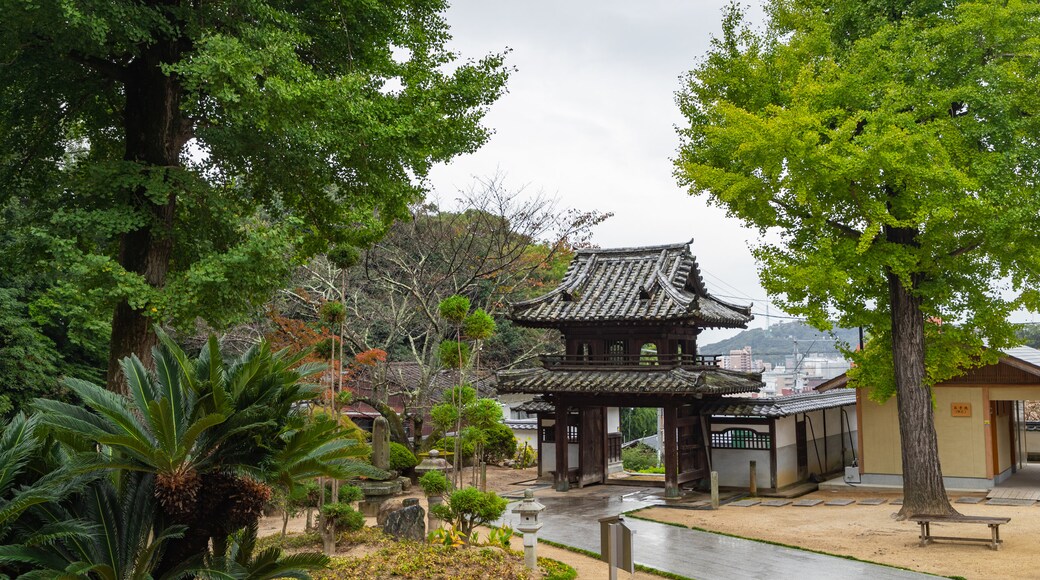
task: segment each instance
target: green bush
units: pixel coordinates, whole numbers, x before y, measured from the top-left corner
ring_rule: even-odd
[[[537,454],[534,448],[529,445],[524,445],[526,446],[519,447],[515,456],[515,460],[517,464],[516,467],[523,469],[534,465],[537,459]]]
[[[500,518],[505,511],[508,502],[493,492],[482,492],[473,486],[454,491],[448,498],[446,503],[432,506],[431,511],[436,517],[451,523],[456,530],[469,537],[475,527],[488,524]]]
[[[352,485],[342,485],[339,489],[339,502],[346,503],[360,501],[364,499],[364,495],[363,491],[360,487]],[[330,495],[327,497],[331,497],[331,493]]]
[[[653,449],[642,444],[638,444],[634,447],[622,450],[622,458],[623,466],[626,471],[640,471],[659,466],[657,452]]]
[[[430,471],[421,476],[418,481],[424,492],[428,496],[437,496],[442,495],[450,489],[450,484],[444,473],[437,471]]]
[[[390,448],[389,461],[391,469],[403,474],[409,471],[419,463],[418,458],[405,446],[396,442],[390,442]]]
[[[468,343],[451,340],[445,340],[438,345],[438,357],[442,365],[451,369],[459,369],[465,367],[469,362],[471,355],[471,349]]]
[[[577,571],[572,567],[560,561],[548,558],[538,557],[538,566],[543,575],[543,580],[572,580],[577,578]]]
[[[362,513],[345,503],[340,502],[325,504],[322,509],[322,514],[328,519],[335,523],[337,529],[343,531],[357,531],[364,527],[365,519]]]
[[[452,458],[452,462],[457,465],[471,465],[474,452],[475,452],[475,442],[464,437],[461,442],[460,453],[463,457],[459,458]],[[455,437],[444,437],[435,443],[434,448],[439,450],[442,454],[454,452]]]
[[[517,447],[517,442],[512,430],[507,426],[501,423],[496,423],[486,431],[486,441],[484,447],[483,460],[490,464],[498,464],[513,457],[516,453]]]
[[[664,474],[665,470],[664,466],[657,466],[644,469],[638,470],[638,473],[649,474]]]

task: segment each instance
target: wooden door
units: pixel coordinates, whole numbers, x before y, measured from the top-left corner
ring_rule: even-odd
[[[703,478],[709,475],[708,471],[707,450],[704,439],[700,416],[697,408],[693,405],[683,405],[678,408],[676,422],[678,454],[678,480],[679,484]]]
[[[605,414],[602,407],[590,407],[582,409],[580,414],[579,453],[579,487],[592,483],[603,483],[606,468],[605,455],[606,436],[605,419]]]

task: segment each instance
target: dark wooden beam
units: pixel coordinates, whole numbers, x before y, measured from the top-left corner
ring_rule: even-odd
[[[555,448],[556,456],[555,487],[557,492],[565,492],[569,490],[568,471],[569,460],[568,453],[569,448],[567,428],[568,416],[568,407],[565,402],[558,400],[555,415]]]
[[[777,450],[776,427],[776,419],[769,419],[770,451],[770,476],[771,488],[776,491],[777,488]]]
[[[677,407],[674,403],[663,407],[664,448],[665,468],[665,496],[669,498],[680,497],[678,476],[679,464],[676,426],[677,420]]]

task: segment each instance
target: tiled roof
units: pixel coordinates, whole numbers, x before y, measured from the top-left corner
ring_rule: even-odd
[[[424,376],[422,367],[418,363],[402,362],[391,362],[384,367],[385,375],[383,379],[386,383],[408,389],[414,389],[428,384],[437,394],[458,384],[460,376],[459,372],[454,370],[438,370],[428,377]],[[471,370],[465,376],[465,381],[472,386],[482,395],[494,394],[495,376],[494,372],[484,371],[475,372]]]
[[[777,397],[747,398],[726,397],[708,402],[702,408],[703,412],[713,415],[736,416],[781,417],[807,412],[855,404],[855,391],[851,389],[835,389],[824,393],[802,393]]]
[[[744,327],[751,318],[750,306],[739,306],[722,301],[707,292],[695,259],[686,243],[638,248],[604,249],[583,249],[576,252],[560,285],[541,297],[511,305],[511,318],[519,323],[532,326],[549,326],[569,322],[615,322],[632,321],[685,322],[708,327]]]
[[[549,413],[555,411],[555,406],[551,403],[539,397],[536,397],[532,399],[514,407],[512,407],[512,410],[530,413]]]
[[[558,393],[601,395],[622,394],[674,395],[691,395],[696,396],[756,392],[762,387],[760,374],[743,373],[721,369],[707,369],[695,370],[680,367],[666,370],[549,370],[541,368],[500,371],[498,375],[498,392]]]

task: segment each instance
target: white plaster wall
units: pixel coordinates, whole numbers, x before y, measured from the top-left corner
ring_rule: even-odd
[[[750,461],[756,461],[756,483],[759,488],[770,488],[770,453],[766,450],[720,449],[712,449],[712,470],[719,472],[719,486],[748,488],[750,480]]]
[[[606,429],[608,433],[620,432],[620,408],[616,407],[608,407],[606,415]]]
[[[1027,454],[1031,456],[1040,456],[1040,431],[1026,431],[1026,435],[1025,438]]]
[[[773,444],[779,448],[796,444],[795,425],[795,416],[780,417],[776,421],[776,440]]]
[[[542,468],[545,473],[556,471],[556,463],[555,452],[556,448],[555,444],[547,443],[542,451],[542,458],[543,464]],[[569,455],[568,468],[576,468],[579,466],[578,451],[578,444],[568,444]]]

